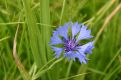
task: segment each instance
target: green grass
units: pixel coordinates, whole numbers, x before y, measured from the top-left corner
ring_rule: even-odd
[[[121,25],[121,1],[119,0],[90,0],[92,1],[86,0],[11,0],[0,0],[0,80],[26,80],[30,79],[33,80],[64,80],[121,80]],[[74,61],[69,61],[66,59],[61,58],[57,59],[54,58],[54,53],[50,48],[49,43],[52,32],[54,30],[61,25],[69,21],[73,21],[73,22],[77,21],[86,24],[91,31],[95,41],[95,48],[93,49],[93,53],[92,55],[88,55],[89,60],[87,64],[80,64],[79,61],[73,62]],[[13,50],[17,50],[16,51],[13,56]],[[15,40],[17,44],[17,46],[15,46],[15,45]],[[18,27],[18,32],[16,33],[17,29]],[[16,37],[14,36],[17,35]]]

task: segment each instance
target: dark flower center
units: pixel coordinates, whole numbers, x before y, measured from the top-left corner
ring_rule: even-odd
[[[68,39],[70,40],[66,40],[64,45],[65,49],[66,52],[67,50],[67,52],[75,50],[75,49],[78,44],[77,44],[75,39]]]

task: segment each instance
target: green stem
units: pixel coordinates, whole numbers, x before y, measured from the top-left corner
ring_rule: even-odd
[[[69,65],[67,71],[65,80],[68,80],[68,78],[72,65],[73,61],[72,59],[69,63]]]

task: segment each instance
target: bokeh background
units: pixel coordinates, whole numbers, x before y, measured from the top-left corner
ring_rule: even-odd
[[[121,80],[121,0],[0,0],[0,80]],[[53,30],[54,30],[61,25],[65,25],[64,24],[69,21],[83,23],[88,26],[88,28],[92,31],[92,35],[95,37],[91,40],[95,40],[95,47],[91,55],[88,55],[89,60],[87,64],[81,64],[77,59],[75,63],[61,57],[58,59],[54,59],[54,53],[48,44],[52,35]],[[17,42],[17,47],[16,45]]]

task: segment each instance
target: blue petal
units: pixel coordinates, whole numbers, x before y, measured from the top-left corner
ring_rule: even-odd
[[[78,52],[68,51],[70,52],[65,53],[64,56],[68,58],[69,61],[71,59],[75,61],[75,58],[79,59],[80,63],[87,63],[87,61],[86,56],[81,54]]]
[[[80,23],[79,25],[77,21],[76,23],[72,25],[72,37],[74,38],[75,35],[79,32],[81,24]]]
[[[93,47],[94,49],[94,42],[90,42],[88,45],[88,47],[85,51],[85,53],[87,53],[91,54],[92,52]]]
[[[78,47],[78,51],[81,53],[87,53],[91,54],[92,52],[93,47],[94,49],[94,42],[90,42],[86,44]]]
[[[88,30],[87,31],[87,26],[82,25],[78,38],[77,39],[77,43],[79,40],[92,38],[93,36],[90,35],[90,32],[92,31]]]
[[[58,31],[53,31],[53,36],[58,36],[59,35]]]
[[[63,42],[58,36],[54,36],[52,37],[51,38],[51,44],[50,42],[51,45],[58,44],[62,44]]]
[[[58,44],[62,44],[63,42],[59,37],[58,33],[59,32],[55,31],[54,30],[53,35],[51,38],[51,42],[50,43],[51,45]]]
[[[75,62],[75,53],[72,51],[68,51],[70,52],[66,52],[64,55],[64,57],[68,58],[68,60],[73,59]]]
[[[59,57],[61,54],[63,50],[63,48],[59,48],[55,47],[52,46],[52,48],[55,52],[55,57],[58,58],[59,58]]]
[[[82,62],[86,64],[87,62],[86,56],[79,54],[81,53],[76,52],[76,58],[78,58],[81,64]]]
[[[72,22],[70,22],[66,23],[64,26],[60,26],[57,30],[59,35],[60,35],[66,39],[67,41],[68,37],[68,29],[72,24]]]

